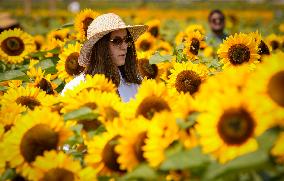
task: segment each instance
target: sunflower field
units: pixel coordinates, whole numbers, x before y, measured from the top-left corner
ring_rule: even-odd
[[[250,17],[257,11],[246,12],[240,11],[225,11],[227,29],[229,36],[220,43],[207,41],[209,30],[205,22],[209,11],[197,10],[193,13],[175,10],[165,12],[161,10],[153,11],[144,8],[139,11],[131,11],[112,9],[107,11],[118,13],[128,24],[146,24],[150,27],[135,43],[137,54],[137,64],[139,72],[143,79],[135,98],[126,103],[121,101],[115,85],[103,75],[89,76],[72,90],[61,93],[65,85],[85,69],[78,64],[80,50],[85,40],[88,26],[97,16],[103,13],[94,9],[84,9],[75,14],[65,11],[58,11],[59,16],[49,15],[44,9],[25,17],[22,11],[12,11],[20,20],[22,27],[0,32],[0,158],[0,180],[42,180],[46,181],[135,180],[165,180],[169,181],[190,180],[242,180],[283,180],[284,174],[284,19],[276,20],[275,15],[268,10],[258,15],[261,20]]]

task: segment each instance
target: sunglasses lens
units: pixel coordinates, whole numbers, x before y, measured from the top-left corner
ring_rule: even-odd
[[[114,38],[112,42],[116,45],[121,45],[123,41],[121,38],[115,38],[115,40]]]

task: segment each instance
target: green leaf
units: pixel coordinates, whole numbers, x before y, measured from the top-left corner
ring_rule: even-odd
[[[278,135],[280,131],[278,128],[274,128],[270,129],[265,132],[260,136],[257,139],[257,140],[259,144],[259,149],[263,150],[264,151],[269,151],[272,146],[273,146]]]
[[[8,80],[21,80],[28,81],[29,79],[27,75],[23,72],[19,70],[9,70],[11,71],[7,71],[3,73],[0,73],[0,82]]]
[[[173,56],[171,55],[162,55],[158,52],[155,53],[155,54],[150,57],[149,62],[151,64],[157,64],[163,62],[170,62],[172,60]]]
[[[268,154],[266,152],[262,151],[257,151],[252,153],[244,155],[233,160],[227,163],[228,164],[221,165],[217,163],[216,162],[210,165],[207,172],[204,177],[206,181],[207,180],[215,179],[224,175],[229,174],[230,174],[242,171],[246,171],[251,169],[255,169],[259,168],[264,167],[269,160]]]
[[[209,157],[206,155],[202,154],[200,147],[197,147],[190,150],[183,150],[174,154],[173,154],[170,156],[161,164],[160,169],[163,170],[181,170],[189,168],[195,168],[202,167],[208,163],[209,161]]]
[[[53,59],[47,58],[49,59],[44,59],[40,61],[39,62],[39,63],[34,66],[37,68],[41,67],[42,70],[48,69],[48,68],[56,66],[55,65],[52,60]]]
[[[7,168],[3,174],[2,174],[0,178],[2,180],[0,181],[12,180],[16,175],[16,173],[14,169],[8,168],[8,170]]]
[[[79,120],[86,119],[91,119],[89,120],[96,119],[98,116],[98,114],[94,113],[91,108],[85,107],[83,107],[81,108],[71,112],[69,112],[63,115],[65,121],[68,120],[75,119]]]
[[[61,28],[67,28],[75,26],[74,25],[74,23],[67,23],[63,25],[62,24]]]
[[[0,91],[5,91],[9,88],[7,86],[0,86]]]
[[[136,179],[153,180],[157,180],[158,175],[157,174],[154,169],[150,167],[146,164],[141,164],[139,165],[131,172],[122,177],[121,180],[131,180]]]

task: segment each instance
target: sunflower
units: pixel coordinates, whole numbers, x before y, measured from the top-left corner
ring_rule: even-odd
[[[169,80],[167,81],[169,86],[175,89],[179,92],[189,93],[193,95],[194,93],[198,92],[199,88],[199,87],[203,81],[207,78],[208,71],[206,67],[204,65],[200,64],[194,64],[191,62],[183,62],[181,63],[175,63],[173,69],[171,69],[171,75],[169,76]]]
[[[158,79],[159,77],[159,73],[158,66],[155,64],[150,64],[149,59],[151,55],[150,53],[146,52],[138,52],[137,60],[137,64],[138,70],[140,74],[142,77],[146,77],[148,79]]]
[[[59,29],[50,31],[47,35],[47,40],[50,41],[53,39],[58,40],[56,41],[64,42],[65,40],[68,36],[70,30],[66,28],[62,29]]]
[[[270,51],[271,51],[269,47],[266,44],[262,38],[260,33],[258,31],[254,32],[253,32],[248,35],[250,36],[254,39],[258,46],[258,53],[260,56],[265,55],[270,55]]]
[[[272,147],[271,153],[273,156],[277,158],[277,162],[282,163],[284,163],[284,147],[283,143],[284,139],[284,132],[281,132],[278,137],[275,143],[273,149]]]
[[[36,157],[42,155],[44,151],[51,150],[55,150],[59,148],[64,142],[72,133],[64,124],[63,119],[56,113],[52,112],[47,108],[42,109],[36,109],[33,111],[31,111],[24,115],[18,120],[16,125],[12,128],[10,134],[8,134],[3,143],[5,146],[4,157],[2,158],[9,162],[10,168],[16,168],[17,171],[25,176],[30,175],[30,164],[35,161]]]
[[[188,33],[186,38],[185,39],[185,47],[183,51],[186,55],[189,60],[193,60],[197,59],[197,56],[201,46],[204,46],[204,36],[198,31],[194,31],[196,32],[192,32]]]
[[[188,35],[189,34],[187,34],[184,32],[180,32],[176,35],[175,40],[175,44],[178,45],[185,42]]]
[[[254,38],[250,36],[247,34],[239,33],[241,34],[235,34],[233,37],[232,35],[227,38],[223,42],[217,52],[218,55],[221,59],[224,64],[224,68],[231,65],[235,66],[240,65],[244,63],[253,63],[261,57],[258,53],[258,45]]]
[[[66,49],[65,47],[63,51],[59,56],[60,60],[58,62],[56,66],[56,68],[58,71],[58,77],[65,81],[66,82],[68,82],[74,78],[74,76],[79,75],[84,69],[84,67],[80,66],[78,62],[78,59],[81,47],[81,44],[77,43],[75,45],[69,44],[68,45]]]
[[[177,126],[175,118],[173,114],[169,112],[162,112],[164,113],[159,113],[154,116],[149,126],[146,138],[144,142],[145,142],[145,144],[142,148],[143,152],[144,150],[143,157],[146,159],[150,166],[155,167],[159,166],[160,163],[165,160],[165,156],[164,151],[169,147],[171,143],[178,139],[178,126]]]
[[[32,36],[26,33],[19,29],[15,29],[13,30],[9,30],[3,31],[0,35],[0,58],[6,63],[16,64],[17,63],[22,63],[29,53],[34,52],[36,48],[34,40]]]
[[[78,181],[85,180],[87,181],[86,178],[90,179],[90,176],[86,177],[86,176],[82,177],[82,175],[83,169],[82,169],[79,161],[75,161],[72,157],[62,152],[57,152],[53,150],[52,151],[46,152],[41,156],[38,156],[34,162],[32,164],[33,168],[30,177],[31,180],[43,180],[50,181],[59,180]],[[91,177],[94,177],[90,180],[96,180],[95,177],[95,170],[92,171],[94,172]]]
[[[82,81],[76,86],[71,90],[66,90],[66,92],[64,94],[65,97],[76,97],[78,93],[79,93],[84,90],[89,90],[87,91],[93,90],[101,92],[116,93],[117,91],[116,85],[112,83],[112,81],[107,78],[106,78],[104,74],[96,74],[93,76],[87,74],[85,77],[85,81]]]
[[[174,113],[175,117],[179,119],[179,120],[188,121],[189,116],[191,116],[196,113],[200,112],[200,107],[199,102],[194,99],[188,94],[179,94],[172,107],[172,112]],[[186,148],[190,148],[194,147],[198,145],[198,138],[197,133],[195,127],[196,123],[194,123],[189,127],[185,129],[181,129],[179,132],[179,138],[183,144]]]
[[[172,53],[172,46],[170,45],[171,44],[165,41],[158,41],[158,42],[155,46],[155,50],[159,52],[161,55],[170,54]]]
[[[99,114],[98,120],[96,120],[104,123],[108,121],[113,121],[115,117],[119,117],[120,113],[122,110],[122,104],[118,95],[114,93],[100,92],[94,90],[90,90],[90,91],[85,90],[81,92],[75,97],[63,97],[61,101],[64,105],[63,109],[62,107],[62,112],[64,113],[68,112],[73,111],[82,107],[88,107],[95,111],[95,112]]]
[[[45,40],[44,36],[40,35],[36,35],[35,37],[34,35],[35,46],[36,44],[36,50],[38,51],[42,50],[42,48],[45,42]]]
[[[53,104],[54,103],[48,99],[50,99],[50,95],[46,95],[46,93],[40,89],[39,88],[31,87],[27,87],[25,88],[21,86],[22,87],[9,88],[5,94],[1,97],[1,101],[0,102],[2,106],[6,106],[13,103],[17,103],[17,104],[22,106],[27,110],[32,110],[36,107],[41,106],[49,106]]]
[[[129,171],[133,170],[138,164],[145,161],[145,157],[143,155],[144,152],[143,147],[145,144],[145,140],[147,137],[147,132],[148,126],[150,122],[144,118],[143,117],[139,117],[139,118],[133,120],[126,126],[126,130],[129,130],[124,132],[123,132],[121,136],[118,141],[119,141],[118,145],[116,146],[115,150],[119,155],[119,156],[117,160],[120,165],[120,169],[125,169]]]
[[[46,92],[46,94],[55,94],[57,93],[55,89],[57,88],[57,84],[51,82],[51,74],[44,75],[44,71],[42,71],[41,67],[37,68],[36,69],[33,65],[27,72],[27,74],[30,78],[32,82],[28,84],[28,86],[33,87],[37,87]]]
[[[78,38],[79,40],[84,41],[86,39],[87,35],[87,31],[88,27],[91,23],[91,22],[100,14],[90,9],[84,9],[84,10],[77,14],[74,21],[74,29],[79,33]]]
[[[249,97],[239,93],[227,91],[228,92],[218,95],[214,95],[214,99],[208,98],[207,104],[203,106],[204,111],[198,117],[198,121],[196,127],[199,137],[200,144],[204,153],[210,153],[222,164],[227,162],[237,157],[257,150],[258,144],[255,138],[258,136],[269,128],[270,124],[267,118],[265,118],[270,116],[258,112],[258,107],[254,107],[251,103]]]
[[[136,95],[136,99],[132,99],[129,103],[125,104],[130,108],[124,111],[127,115],[131,117],[135,117],[142,116],[150,120],[154,115],[155,113],[165,111],[169,111],[171,110],[171,106],[172,100],[174,95],[168,90],[163,82],[158,83],[154,80],[149,79],[151,80],[144,80],[141,85]]]
[[[160,34],[160,29],[161,23],[159,19],[155,19],[151,20],[147,22],[146,21],[146,25],[147,25],[149,26],[148,31],[153,37],[158,38]]]
[[[194,24],[187,26],[185,31],[188,35],[189,34],[192,32],[196,32],[197,31],[201,33],[203,35],[205,35],[206,31],[205,33],[205,28],[201,25],[197,24]]]
[[[85,163],[89,166],[93,167],[95,169],[99,171],[98,175],[109,175],[114,173],[119,174],[123,173],[125,171],[120,168],[119,162],[118,164],[117,160],[119,156],[115,149],[118,143],[118,141],[122,132],[126,131],[125,128],[125,123],[123,123],[120,119],[116,119],[112,122],[106,123],[106,129],[107,131],[99,135],[94,136],[92,140],[88,141],[86,141],[87,149],[88,147],[88,152],[84,159],[85,159]]]
[[[255,97],[259,97],[254,101],[256,105],[263,105],[258,108],[265,113],[269,113],[273,112],[273,116],[277,124],[284,126],[283,122],[284,116],[284,64],[282,60],[284,59],[284,53],[280,52],[276,54],[273,54],[269,57],[265,57],[261,63],[259,64],[247,85],[246,90],[248,90],[249,95]]]
[[[155,45],[156,41],[156,39],[148,32],[145,33],[139,37],[137,41],[135,43],[135,47],[136,47],[138,51],[149,52],[153,52],[154,50]]]
[[[5,132],[9,131],[16,123],[19,118],[21,117],[21,113],[24,113],[26,109],[22,106],[17,104],[17,103],[14,102],[12,103],[1,107],[0,112],[1,117],[0,118],[0,126],[1,124],[4,128]]]
[[[274,51],[281,48],[281,41],[282,43],[281,37],[274,34],[271,34],[265,38],[266,41],[269,46],[272,50],[273,51]]]

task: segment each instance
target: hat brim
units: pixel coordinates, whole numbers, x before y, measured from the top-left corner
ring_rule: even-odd
[[[139,37],[140,36],[147,31],[148,27],[147,25],[130,25],[126,26],[119,28],[110,29],[96,34],[84,42],[83,46],[82,46],[78,60],[79,65],[85,67],[89,64],[90,60],[91,53],[94,45],[97,41],[110,32],[122,29],[128,29],[134,41],[136,41]]]

